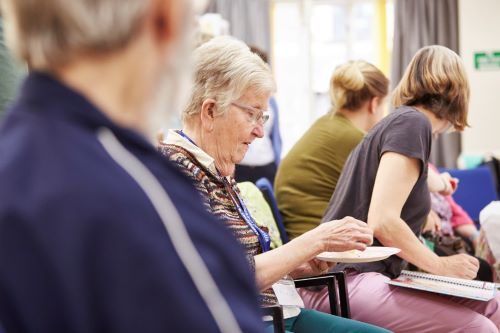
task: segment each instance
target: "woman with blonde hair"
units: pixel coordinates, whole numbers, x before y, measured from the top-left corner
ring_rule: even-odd
[[[330,84],[330,91],[332,110],[317,120],[294,146],[280,164],[275,183],[276,194],[279,207],[282,214],[288,235],[292,238],[297,237],[319,225],[324,212],[333,193],[345,162],[350,153],[362,139],[366,132],[374,126],[383,116],[383,106],[388,90],[389,81],[377,67],[365,61],[350,61],[336,68],[332,76]]]
[[[399,276],[407,261],[432,274],[469,279],[473,279],[477,273],[479,265],[477,259],[465,254],[442,257],[436,255],[419,241],[418,236],[430,210],[429,188],[427,183],[428,165],[432,136],[447,132],[451,128],[461,131],[468,125],[467,120],[469,96],[469,86],[462,61],[456,53],[442,46],[429,46],[418,51],[409,65],[394,93],[393,105],[397,109],[376,125],[353,151],[346,163],[335,192],[323,218],[323,222],[347,214],[366,222],[374,232],[374,245],[401,248],[400,253],[383,261],[357,264],[340,264],[334,269],[347,271],[352,318],[378,325],[397,332],[497,332],[500,324],[499,297],[485,302],[388,286],[387,280]],[[303,292],[307,305],[324,311],[328,302],[324,292],[314,293]]]

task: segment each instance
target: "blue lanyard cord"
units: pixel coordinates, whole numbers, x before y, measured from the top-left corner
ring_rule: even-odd
[[[199,146],[188,136],[182,131],[184,130],[177,130],[176,133],[177,133],[183,137],[191,143],[197,147]]]
[[[269,234],[259,228],[255,221],[251,215],[243,201],[237,192],[233,190],[231,185],[226,178],[219,175],[221,177],[231,199],[236,206],[240,215],[246,223],[252,230],[258,238],[263,252],[266,252],[270,250],[270,244],[271,242]],[[188,136],[181,130],[177,131],[176,132],[187,140],[194,145],[198,147],[198,145]]]
[[[233,190],[231,185],[224,176],[223,180],[227,190],[232,200],[236,206],[240,215],[258,238],[263,252],[269,251],[270,249],[271,240],[269,234],[260,228],[259,228],[257,224],[251,215],[243,201],[238,193],[234,190]]]

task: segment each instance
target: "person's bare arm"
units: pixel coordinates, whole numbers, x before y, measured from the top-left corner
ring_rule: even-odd
[[[397,153],[387,152],[382,156],[377,173],[368,215],[368,225],[374,230],[374,236],[385,246],[396,247],[402,249],[398,256],[430,273],[471,279],[476,276],[478,268],[478,261],[474,258],[464,254],[446,257],[439,257],[420,242],[406,223],[400,218],[402,209],[419,176],[421,166],[420,161]]]
[[[428,172],[428,177],[427,181],[430,192],[435,192],[445,196],[452,195],[455,191],[458,184],[458,180],[452,177],[448,172],[440,173],[429,167]]]
[[[460,225],[454,229],[455,233],[456,233],[465,238],[469,239],[472,243],[474,248],[476,248],[478,240],[479,232],[476,227],[472,224],[462,224],[464,225]]]
[[[344,251],[356,249],[363,250],[373,242],[373,235],[372,230],[368,228],[367,224],[350,217],[346,218],[321,224],[314,229],[273,250],[255,256],[256,275],[257,285],[260,290],[265,290],[280,279],[314,258],[318,254],[325,251]]]
[[[439,233],[441,230],[441,220],[437,213],[432,210],[431,210],[427,217],[427,219],[423,227],[422,232],[423,233],[428,232],[435,233]]]

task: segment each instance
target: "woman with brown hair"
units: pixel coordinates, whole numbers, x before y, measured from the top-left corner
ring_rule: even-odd
[[[386,281],[399,275],[407,261],[432,274],[471,279],[476,276],[479,265],[477,259],[465,254],[439,257],[420,242],[417,236],[430,210],[429,188],[427,183],[428,165],[432,137],[446,132],[451,128],[461,131],[467,126],[469,86],[462,61],[456,53],[442,46],[429,46],[418,51],[408,67],[394,93],[393,106],[397,109],[376,125],[353,151],[346,163],[335,192],[323,217],[323,222],[340,216],[349,215],[366,222],[374,232],[374,245],[401,248],[400,253],[383,261],[357,264],[339,264],[334,270],[347,270],[352,318],[380,326],[398,332],[498,332],[500,317],[498,298],[485,302],[424,292],[389,286]],[[325,310],[328,302],[324,292],[302,292],[307,306]]]

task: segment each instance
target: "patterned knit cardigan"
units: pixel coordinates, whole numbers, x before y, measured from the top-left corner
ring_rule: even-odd
[[[254,233],[240,214],[228,190],[239,193],[238,185],[232,177],[229,184],[231,188],[227,188],[221,176],[213,174],[209,169],[204,166],[187,150],[177,145],[161,143],[158,148],[159,152],[165,156],[193,181],[196,188],[202,195],[203,201],[208,211],[213,214],[229,228],[238,240],[245,248],[247,259],[252,270],[255,271],[255,263],[254,256],[262,252],[258,237]],[[269,289],[261,293],[261,305],[273,305],[277,304],[277,300],[271,287]]]

